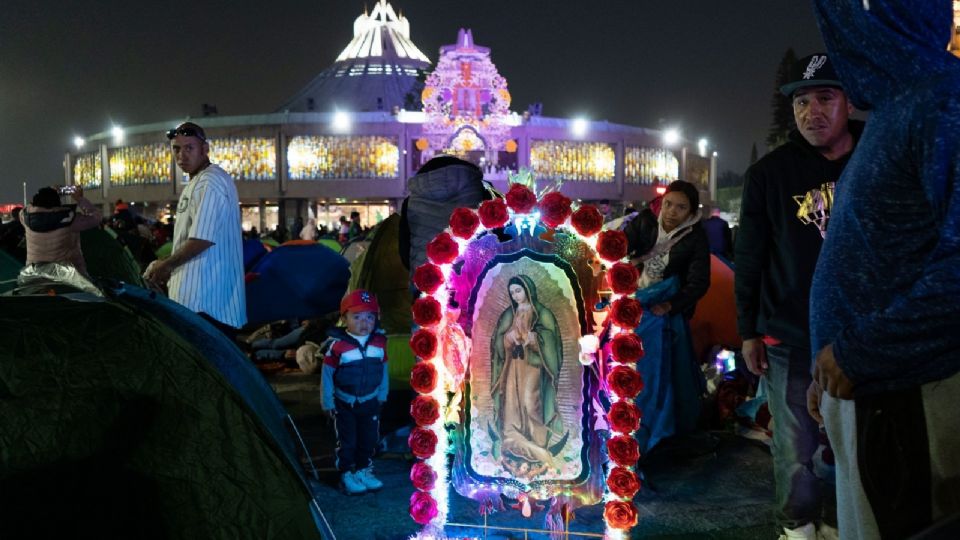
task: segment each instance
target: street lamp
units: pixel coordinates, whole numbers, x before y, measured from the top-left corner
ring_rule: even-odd
[[[338,111],[334,113],[333,120],[332,124],[334,129],[338,131],[345,131],[349,130],[352,122],[349,113],[342,111]]]
[[[113,126],[111,129],[111,133],[116,144],[122,143],[125,134],[123,128],[119,126]]]
[[[85,145],[85,140],[80,136],[75,136],[73,139],[73,143],[76,147],[78,151]]]
[[[584,118],[577,118],[572,121],[571,126],[571,131],[575,136],[580,137],[585,136],[589,128],[589,122]]]
[[[706,138],[700,138],[698,142],[698,146],[699,154],[703,157],[707,157],[707,153],[708,141]]]
[[[676,128],[670,128],[665,131],[663,135],[663,140],[664,144],[668,146],[672,146],[680,141],[681,136],[680,131]]]

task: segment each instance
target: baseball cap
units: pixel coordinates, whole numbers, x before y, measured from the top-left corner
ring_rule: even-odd
[[[837,87],[843,90],[843,85],[836,73],[826,53],[817,53],[800,59],[795,63],[791,71],[788,83],[780,87],[780,92],[790,98],[796,90],[806,87],[817,86]]]
[[[340,306],[340,313],[344,314],[348,312],[379,312],[379,306],[375,295],[363,289],[358,289],[347,294],[342,300]]]

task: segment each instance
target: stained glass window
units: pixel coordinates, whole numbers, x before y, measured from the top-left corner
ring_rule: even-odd
[[[626,146],[624,160],[624,182],[629,183],[635,183],[650,185],[659,180],[661,184],[679,179],[679,162],[673,152],[662,148],[656,148],[632,146]]]
[[[380,136],[295,136],[290,139],[287,148],[287,159],[289,180],[298,180],[334,178],[396,178],[399,173],[399,149],[394,139]]]
[[[613,182],[615,177],[616,157],[614,147],[607,143],[552,140],[531,140],[530,161],[531,167],[537,177],[547,179],[560,179],[571,181]]]

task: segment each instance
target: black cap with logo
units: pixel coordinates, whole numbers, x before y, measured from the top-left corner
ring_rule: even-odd
[[[780,91],[783,95],[791,97],[796,90],[806,87],[817,86],[837,87],[842,89],[843,85],[839,79],[826,53],[817,53],[797,60],[791,72],[788,83],[780,87]]]

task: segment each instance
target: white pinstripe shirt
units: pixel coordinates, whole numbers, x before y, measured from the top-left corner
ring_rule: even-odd
[[[173,271],[168,287],[170,298],[196,312],[203,312],[227,325],[239,328],[246,324],[246,306],[243,264],[240,210],[236,187],[231,176],[218,166],[211,164],[190,180],[181,193],[177,209],[173,241],[174,253],[190,238],[210,241],[212,246]]]

